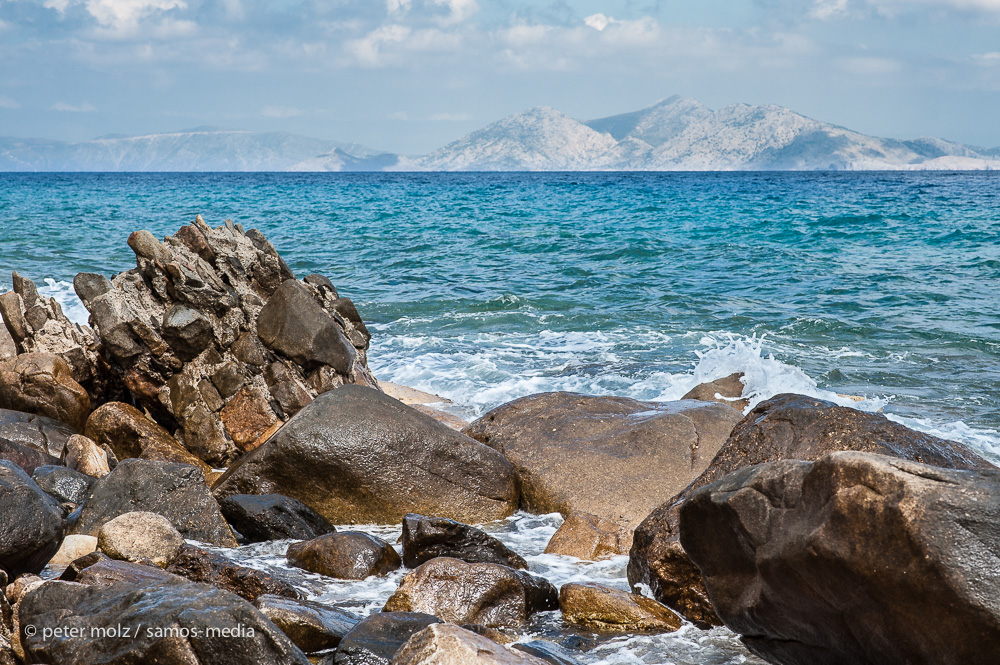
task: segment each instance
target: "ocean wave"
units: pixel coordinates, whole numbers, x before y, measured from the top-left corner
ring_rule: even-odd
[[[65,281],[58,281],[52,278],[44,278],[44,283],[37,286],[38,293],[43,296],[55,299],[58,303],[69,320],[80,325],[88,325],[89,313],[75,292],[72,283]]]

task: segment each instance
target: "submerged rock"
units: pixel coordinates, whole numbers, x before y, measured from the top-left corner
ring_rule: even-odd
[[[307,541],[292,544],[288,547],[286,556],[290,565],[323,575],[340,579],[364,579],[373,575],[382,576],[400,568],[401,564],[399,554],[384,540],[362,532],[343,531],[329,534]]]
[[[651,513],[635,531],[628,569],[629,582],[634,586],[640,583],[647,585],[657,599],[698,625],[717,625],[719,621],[702,583],[701,574],[679,543],[679,509],[689,493],[730,473],[752,465],[785,459],[815,460],[830,451],[851,450],[879,453],[949,468],[982,469],[994,467],[960,444],[920,433],[888,420],[884,415],[863,412],[810,397],[785,393],[757,405],[733,431],[731,437],[707,469],[686,489]]]
[[[616,523],[588,513],[574,511],[567,516],[563,523],[552,536],[543,553],[571,556],[586,560],[597,560],[628,553],[631,534],[628,530]]]
[[[485,665],[545,665],[545,661],[527,653],[513,651],[485,637],[458,626],[443,623],[431,625],[412,636],[393,658],[392,665],[463,665],[474,663]]]
[[[704,470],[740,418],[739,413],[722,405],[697,402],[650,403],[619,397],[595,397],[563,392],[527,396],[492,410],[467,428],[466,433],[504,454],[514,464],[521,481],[521,507],[535,513],[561,512],[565,517],[574,511],[587,512],[632,528],[654,509],[686,486]]]
[[[334,526],[325,518],[297,499],[277,494],[255,495],[237,494],[224,498],[219,502],[222,513],[231,526],[237,531],[250,543],[284,539],[309,540],[335,531]]]
[[[345,635],[361,621],[361,617],[337,608],[313,601],[292,599],[274,595],[263,595],[254,602],[255,606],[300,648],[308,654],[337,647]]]
[[[433,558],[441,556],[456,558],[470,563],[479,562],[497,563],[515,568],[527,569],[528,565],[525,560],[498,540],[479,529],[449,519],[412,514],[404,516],[402,524],[402,559],[406,567],[414,568]]]
[[[600,631],[611,632],[671,632],[680,628],[682,621],[674,612],[654,599],[601,585],[569,583],[560,587],[559,606],[565,621]]]
[[[24,573],[38,573],[58,550],[64,534],[65,523],[61,506],[56,500],[41,490],[35,482],[19,467],[8,461],[0,461],[0,569],[6,573],[8,579],[14,579]]]
[[[77,432],[82,431],[91,407],[89,394],[74,378],[70,366],[59,355],[44,353],[27,353],[0,362],[0,408],[16,410],[44,416],[67,424]]]
[[[388,665],[400,648],[415,634],[431,625],[440,623],[440,619],[428,614],[404,612],[383,612],[373,614],[361,621],[345,635],[334,654],[323,659],[320,665]]]
[[[219,499],[236,494],[276,493],[302,500],[333,523],[397,523],[409,512],[439,515],[468,522],[487,522],[507,516],[516,509],[518,488],[513,468],[502,455],[375,390],[358,386],[345,386],[318,397],[260,447],[238,460],[215,485],[214,490]]]
[[[522,642],[511,645],[511,648],[528,654],[534,656],[551,665],[581,665],[580,661],[576,658],[574,653],[563,647],[558,644],[544,640],[534,640],[527,642]]]
[[[727,626],[741,634],[749,649],[767,660],[784,665],[823,663],[942,664],[992,663],[1000,651],[1000,519],[1000,470],[955,471],[868,453],[841,452],[824,455],[814,462],[786,460],[744,469],[691,493],[680,509],[681,543],[701,570],[714,607]]]

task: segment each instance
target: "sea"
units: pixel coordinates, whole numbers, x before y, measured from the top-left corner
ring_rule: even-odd
[[[9,288],[12,269],[32,279],[77,322],[88,318],[71,287],[77,272],[117,273],[136,264],[125,238],[138,228],[167,236],[199,214],[212,226],[228,220],[264,231],[297,275],[324,274],[357,305],[373,336],[368,363],[378,378],[437,394],[451,411],[470,420],[514,398],[555,389],[656,401],[675,400],[699,383],[742,371],[752,404],[786,391],[807,394],[886,416],[913,428],[968,444],[992,461],[1000,462],[1000,173],[771,173],[0,174],[0,290]],[[724,628],[707,633],[689,627],[670,637],[624,636],[581,654],[586,663],[757,663]],[[624,587],[624,557],[598,564],[551,562],[540,552],[561,518],[520,514],[490,529],[528,552],[532,566],[564,580],[598,578]],[[357,584],[322,592],[312,579],[311,594],[373,609],[391,587],[369,599]],[[240,550],[245,562],[278,568],[271,550]]]

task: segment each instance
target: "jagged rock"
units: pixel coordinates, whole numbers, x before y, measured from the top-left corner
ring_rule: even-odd
[[[277,494],[258,495],[239,494],[225,497],[219,502],[222,513],[231,526],[250,543],[284,539],[309,540],[335,531],[334,526],[325,518],[297,499]]]
[[[120,515],[136,511],[153,512],[165,516],[184,537],[223,547],[236,547],[236,539],[220,512],[218,505],[206,486],[201,471],[192,466],[147,460],[125,459],[112,472],[94,483],[90,499],[79,509],[79,516],[73,528],[74,533],[97,535],[102,525]]]
[[[733,408],[693,401],[665,403],[642,402],[622,397],[596,397],[557,391],[525,397],[496,408],[469,426],[464,432],[504,454],[516,468],[521,481],[521,507],[536,513],[560,512],[565,516],[578,509],[633,528],[660,504],[680,491],[703,471],[741,417]]]
[[[563,523],[551,537],[543,553],[571,556],[592,561],[628,553],[632,535],[619,524],[588,513],[574,511],[567,516]]]
[[[70,534],[67,538],[85,538],[92,539],[95,549],[95,551],[85,554],[71,561],[58,579],[66,581],[76,581],[80,573],[88,567],[103,561],[112,561],[106,554],[96,551],[96,547],[97,538],[93,536],[87,536]]]
[[[292,544],[288,547],[286,556],[289,564],[316,573],[340,579],[364,579],[373,575],[381,576],[400,568],[401,564],[399,554],[384,540],[362,532],[343,531],[329,534],[310,540]]]
[[[682,621],[674,612],[654,599],[596,584],[567,583],[560,588],[559,604],[564,621],[604,632],[634,632],[638,631],[671,632],[680,628]]]
[[[274,595],[263,595],[254,602],[255,606],[300,648],[307,654],[337,647],[345,635],[361,621],[361,617],[337,608],[313,601],[291,599]]]
[[[870,453],[838,452],[821,456],[816,462],[785,460],[740,470],[691,493],[680,509],[681,543],[701,570],[714,607],[727,626],[741,635],[749,650],[771,662],[789,665],[821,663],[936,664],[992,664],[1000,650],[1000,484],[1000,470],[954,471]]]
[[[480,562],[497,563],[515,568],[528,569],[526,561],[498,540],[479,529],[449,519],[412,514],[404,516],[402,527],[402,558],[406,568],[414,568],[435,557],[444,556],[460,559],[469,563]]]
[[[13,462],[30,474],[39,466],[59,464],[59,458],[73,433],[72,429],[63,423],[43,416],[5,409],[0,409],[0,459],[5,459]]]
[[[697,385],[680,399],[685,400],[713,401],[731,406],[742,413],[749,405],[749,400],[741,398],[745,386],[742,381],[744,375],[741,371],[710,382]]]
[[[185,545],[184,538],[164,516],[155,513],[137,511],[123,514],[110,520],[100,527],[97,548],[113,559],[129,561],[136,563],[149,561],[160,567],[165,567]]]
[[[47,564],[51,566],[68,565],[77,560],[87,555],[96,551],[98,538],[92,536],[71,534],[64,537],[59,549]]]
[[[153,585],[117,584],[102,588],[61,581],[47,582],[25,595],[19,609],[21,623],[38,627],[35,635],[21,638],[28,663],[94,665],[116,663],[183,663],[187,665],[309,665],[309,660],[289,639],[249,603],[232,594],[204,584],[169,580]],[[72,637],[56,636],[44,628],[77,629]],[[109,634],[109,628],[128,627],[138,634],[125,636],[118,632]]]
[[[89,497],[94,478],[60,465],[47,465],[38,467],[32,472],[32,478],[41,489],[61,503],[81,504]]]
[[[526,653],[513,651],[485,637],[458,626],[447,624],[433,624],[412,636],[407,642],[395,655],[391,661],[392,665],[466,665],[473,662],[482,665],[545,665],[545,661]]]
[[[69,468],[95,478],[100,478],[110,473],[112,458],[117,464],[117,457],[109,456],[108,450],[99,446],[89,437],[81,435],[73,435],[66,443],[62,457],[64,464]]]
[[[58,355],[46,353],[26,353],[4,361],[0,361],[0,408],[16,410],[36,414],[64,422],[77,431],[82,431],[87,417],[90,413],[90,398],[86,390],[75,380],[68,364]]]
[[[396,653],[412,636],[430,625],[442,623],[439,618],[428,614],[404,612],[383,612],[373,614],[361,621],[343,637],[336,653],[321,660],[321,665],[388,665]]]
[[[395,523],[411,512],[439,515],[470,522],[487,522],[507,516],[516,508],[518,488],[513,468],[502,455],[377,391],[366,387],[348,385],[319,396],[261,446],[238,460],[213,487],[219,498],[237,494],[278,493],[302,500],[333,523]]]
[[[535,612],[553,610],[558,607],[558,592],[549,582],[524,572],[495,563],[469,563],[449,557],[437,557],[405,575],[399,587],[387,601],[384,611],[423,612],[434,615],[447,622],[457,624],[474,623],[489,627],[517,627],[525,625]]]
[[[171,559],[166,571],[196,582],[204,582],[234,593],[252,602],[267,594],[299,599],[300,595],[291,584],[264,571],[236,564],[224,556],[190,545],[182,545]]]
[[[79,275],[74,282],[106,351],[132,395],[194,455],[214,466],[226,465],[277,423],[286,420],[319,393],[346,383],[377,385],[366,366],[367,341],[356,322],[339,313],[343,308],[332,289],[298,281],[262,233],[228,223],[213,230],[200,217],[161,242],[145,230],[131,234],[129,244],[136,256],[137,267],[104,282],[94,275]],[[317,326],[310,355],[287,343],[290,335],[302,343],[309,332],[295,323]],[[337,342],[334,355],[319,343]],[[258,340],[259,331],[273,348]],[[273,336],[274,326],[285,332]],[[285,295],[293,294],[290,308]]]
[[[65,525],[62,508],[58,502],[40,489],[36,483],[19,467],[8,461],[0,461],[0,567],[11,580],[25,572],[38,573],[58,550],[64,534]]]
[[[698,625],[717,625],[719,621],[708,598],[699,571],[680,545],[678,523],[680,506],[691,492],[732,472],[752,465],[785,459],[815,460],[830,451],[849,450],[878,453],[949,468],[981,469],[994,467],[960,444],[917,432],[887,419],[884,415],[863,412],[806,396],[783,394],[757,405],[741,422],[707,469],[686,489],[653,511],[635,531],[628,569],[628,579],[633,586],[642,583],[648,586],[656,598]]]
[[[0,325],[0,361],[12,358],[17,355],[18,351],[17,346],[10,334],[9,330],[7,329],[6,325]]]

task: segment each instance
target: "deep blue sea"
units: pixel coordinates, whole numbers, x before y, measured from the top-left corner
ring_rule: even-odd
[[[77,271],[119,272],[135,265],[125,237],[136,228],[167,236],[200,213],[213,226],[227,219],[263,230],[299,276],[320,271],[357,304],[374,333],[370,362],[378,377],[441,394],[467,417],[528,393],[560,389],[659,400],[677,398],[696,383],[738,371],[747,372],[747,394],[762,399],[782,391],[805,392],[854,404],[837,394],[863,397],[860,409],[883,409],[891,417],[924,430],[971,443],[996,456],[1000,444],[1000,175],[936,173],[513,174],[0,174],[0,287],[9,287],[13,268],[42,284],[81,321],[86,319],[68,284]]]

